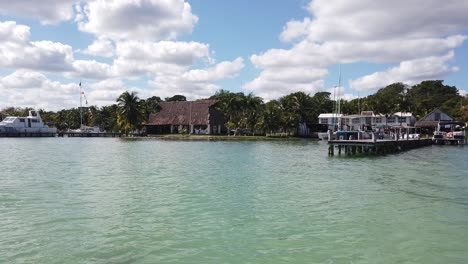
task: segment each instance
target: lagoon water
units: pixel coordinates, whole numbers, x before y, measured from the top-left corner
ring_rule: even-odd
[[[391,155],[375,157],[327,157],[327,143],[308,141],[188,141],[134,140],[111,138],[36,138],[4,139],[0,144],[0,263],[296,263],[468,263],[468,147],[434,146]]]

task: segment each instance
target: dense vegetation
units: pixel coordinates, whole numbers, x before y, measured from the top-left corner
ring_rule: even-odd
[[[334,112],[335,104],[328,92],[318,92],[312,96],[301,92],[296,92],[265,103],[263,99],[253,94],[235,93],[224,90],[220,90],[208,98],[218,100],[217,108],[225,114],[227,121],[226,126],[231,130],[245,129],[265,133],[279,132],[294,133],[300,123],[318,123],[318,114]],[[354,114],[362,110],[368,110],[383,114],[390,114],[401,111],[406,112],[412,112],[418,120],[431,112],[435,108],[439,108],[457,120],[468,122],[468,96],[461,96],[456,87],[444,85],[442,80],[433,81],[424,81],[412,87],[399,83],[395,83],[381,89],[374,94],[349,101],[340,100],[341,112],[345,114]],[[159,102],[164,101],[159,97],[155,96],[141,100],[135,92],[125,92],[116,99],[116,104],[100,107],[92,106],[87,108],[83,117],[84,123],[89,126],[98,126],[107,131],[121,131],[126,133],[141,129],[151,113],[159,111]],[[39,110],[44,121],[54,125],[60,130],[80,127],[80,113],[78,107],[54,112]],[[3,115],[26,116],[30,108],[8,107],[2,110]],[[186,97],[182,95],[175,95],[164,100],[167,101],[186,101]]]

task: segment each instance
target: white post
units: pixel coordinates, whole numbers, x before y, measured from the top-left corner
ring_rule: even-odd
[[[207,126],[207,134],[211,134],[211,127],[209,123]]]

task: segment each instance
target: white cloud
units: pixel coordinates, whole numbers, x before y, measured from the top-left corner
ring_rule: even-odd
[[[113,68],[116,73],[121,76],[129,76],[127,77],[146,75],[160,75],[165,73],[170,74],[181,74],[186,71],[195,64],[198,60],[203,59],[211,62],[209,47],[208,45],[196,42],[177,42],[171,41],[149,42],[129,41],[117,42],[116,55],[117,57],[114,61]]]
[[[304,20],[302,21],[294,21],[296,20],[289,21],[283,29],[283,31],[280,35],[280,40],[284,42],[289,42],[299,38],[307,36],[311,22],[310,18],[304,18]]]
[[[41,87],[46,78],[43,74],[36,72],[24,70],[18,70],[11,74],[2,78],[0,82],[1,87],[7,89],[31,89]]]
[[[262,71],[258,77],[244,85],[243,88],[270,97],[297,91],[309,92],[325,88],[321,83],[327,74],[326,69],[335,64],[351,64],[359,62],[375,63],[401,63],[399,69],[388,70],[385,74],[377,73],[371,77],[363,77],[361,81],[362,87],[375,88],[376,82],[369,80],[385,77],[387,81],[421,80],[421,78],[431,79],[449,74],[458,69],[449,65],[451,59],[436,60],[432,58],[445,58],[447,54],[463,44],[467,37],[459,34],[468,27],[468,18],[466,14],[468,2],[463,0],[451,0],[442,4],[437,0],[422,0],[408,1],[398,0],[385,2],[370,0],[351,1],[343,0],[313,0],[308,7],[311,16],[299,21],[288,21],[280,35],[280,39],[285,42],[293,42],[290,49],[271,49],[259,54],[252,55],[250,59],[253,64]],[[414,63],[433,63],[432,67],[428,65],[421,67]],[[322,74],[310,75],[311,69]],[[408,65],[415,66],[412,70],[407,69]],[[357,86],[357,79],[352,84]]]
[[[182,34],[191,33],[195,24],[199,19],[191,13],[191,5],[183,0],[123,0],[117,1],[95,0],[91,0],[78,10],[77,22],[80,30],[94,34],[100,37],[106,37],[110,39],[119,40],[131,39],[134,40],[149,40],[153,41],[173,39]]]
[[[50,109],[58,109],[61,107],[76,107],[76,99],[79,94],[78,85],[73,83],[63,84],[49,79],[43,74],[38,72],[27,70],[18,70],[9,75],[0,78],[0,90],[2,94],[2,100],[0,100],[0,105],[2,108],[8,106],[17,106]]]
[[[233,61],[225,61],[218,64],[214,67],[206,69],[199,69],[191,70],[183,74],[183,78],[189,81],[196,82],[205,82],[214,81],[227,78],[232,78],[236,77],[244,66],[243,59],[239,57]]]
[[[413,85],[428,79],[443,79],[446,75],[459,71],[458,67],[452,67],[448,66],[448,62],[454,59],[454,53],[450,52],[449,54],[440,57],[436,56],[401,62],[398,67],[394,67],[382,72],[378,72],[350,81],[350,87],[356,90],[375,90],[396,82],[402,82],[409,85]]]
[[[30,28],[23,25],[17,25],[16,22],[10,21],[0,22],[0,67],[11,68],[15,69],[20,68],[49,71],[66,71],[71,70],[71,63],[73,60],[73,52],[70,46],[55,42],[47,41],[30,41]]]
[[[270,73],[264,71],[259,77],[252,81],[246,84],[243,88],[249,91],[253,91],[257,95],[267,100],[276,99],[287,94],[299,91],[304,91],[302,92],[313,94],[318,91],[323,90],[324,86],[324,81],[320,79],[316,80],[312,80],[308,83],[300,82],[301,83],[293,82],[289,82],[267,79],[269,78],[263,78],[262,74],[268,75]]]
[[[71,20],[74,17],[73,4],[80,1],[76,0],[39,0],[41,1],[33,0],[15,0],[13,1],[0,1],[0,14],[10,16],[15,15],[15,16],[39,19],[43,24],[54,24],[63,21]]]
[[[149,83],[156,88],[155,93],[162,97],[168,97],[177,94],[183,94],[189,99],[194,99],[206,97],[213,95],[218,90],[222,88],[211,82],[236,77],[244,66],[242,58],[238,58],[233,61],[227,61],[221,62],[210,68],[202,70],[192,70],[185,72],[182,74],[165,74],[157,75],[154,80]]]
[[[359,97],[354,94],[348,93],[346,93],[345,87],[341,86],[339,87],[335,87],[327,89],[327,93],[328,91],[330,93],[330,97],[332,100],[336,100],[336,98],[347,100],[349,101],[355,99]]]
[[[46,75],[35,71],[25,70],[18,70],[9,75],[0,78],[0,91],[3,96],[0,99],[0,109],[9,106],[32,107],[55,111],[70,108],[75,108],[79,106],[80,87],[77,82],[71,83],[63,83],[49,79]],[[86,96],[89,105],[95,105],[100,106],[113,104],[121,93],[125,91],[138,91],[140,98],[146,98],[151,96],[151,92],[138,88],[126,86],[122,80],[118,79],[107,79],[102,81],[91,83],[84,81],[82,83],[82,88]]]
[[[84,54],[87,54],[95,56],[103,57],[107,57],[109,58],[114,56],[115,52],[115,47],[112,41],[104,38],[100,38],[100,39],[95,40],[92,44],[88,46],[86,50],[83,51]]]
[[[65,76],[71,78],[81,78],[90,79],[101,80],[114,77],[117,75],[113,70],[111,65],[105,63],[101,63],[93,60],[75,60],[73,63],[74,72],[66,73]]]
[[[114,104],[119,95],[126,91],[132,90],[132,88],[126,86],[122,80],[118,79],[107,79],[102,81],[85,85],[86,94],[89,104],[94,105],[109,105]]]
[[[430,38],[451,35],[465,29],[468,22],[466,14],[468,7],[468,2],[464,0],[447,0],[442,3],[438,0],[414,0],[410,1],[402,0],[386,1],[364,0],[355,1],[341,0],[315,0],[310,2],[308,10],[315,17],[309,28],[309,38],[319,41],[366,41],[378,39],[411,39]]]
[[[160,76],[165,74],[172,75],[180,75],[186,72],[201,60],[205,60],[206,63],[211,65],[213,60],[210,56],[209,45],[196,42],[163,41],[157,42],[125,41],[116,41],[115,57],[112,63],[104,63],[93,60],[75,60],[73,63],[73,71],[65,75],[70,78],[80,78],[100,80],[107,78],[136,79],[143,77]]]

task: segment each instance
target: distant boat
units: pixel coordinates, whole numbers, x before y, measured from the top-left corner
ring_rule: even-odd
[[[84,125],[80,125],[82,126],[78,129],[68,129],[67,132],[74,133],[100,133],[100,128],[98,127],[89,127]]]
[[[55,134],[57,129],[44,124],[38,111],[37,111],[29,111],[29,115],[27,117],[7,116],[4,120],[0,122],[0,133],[9,133],[13,134],[26,133]],[[36,114],[33,116],[33,112]]]

